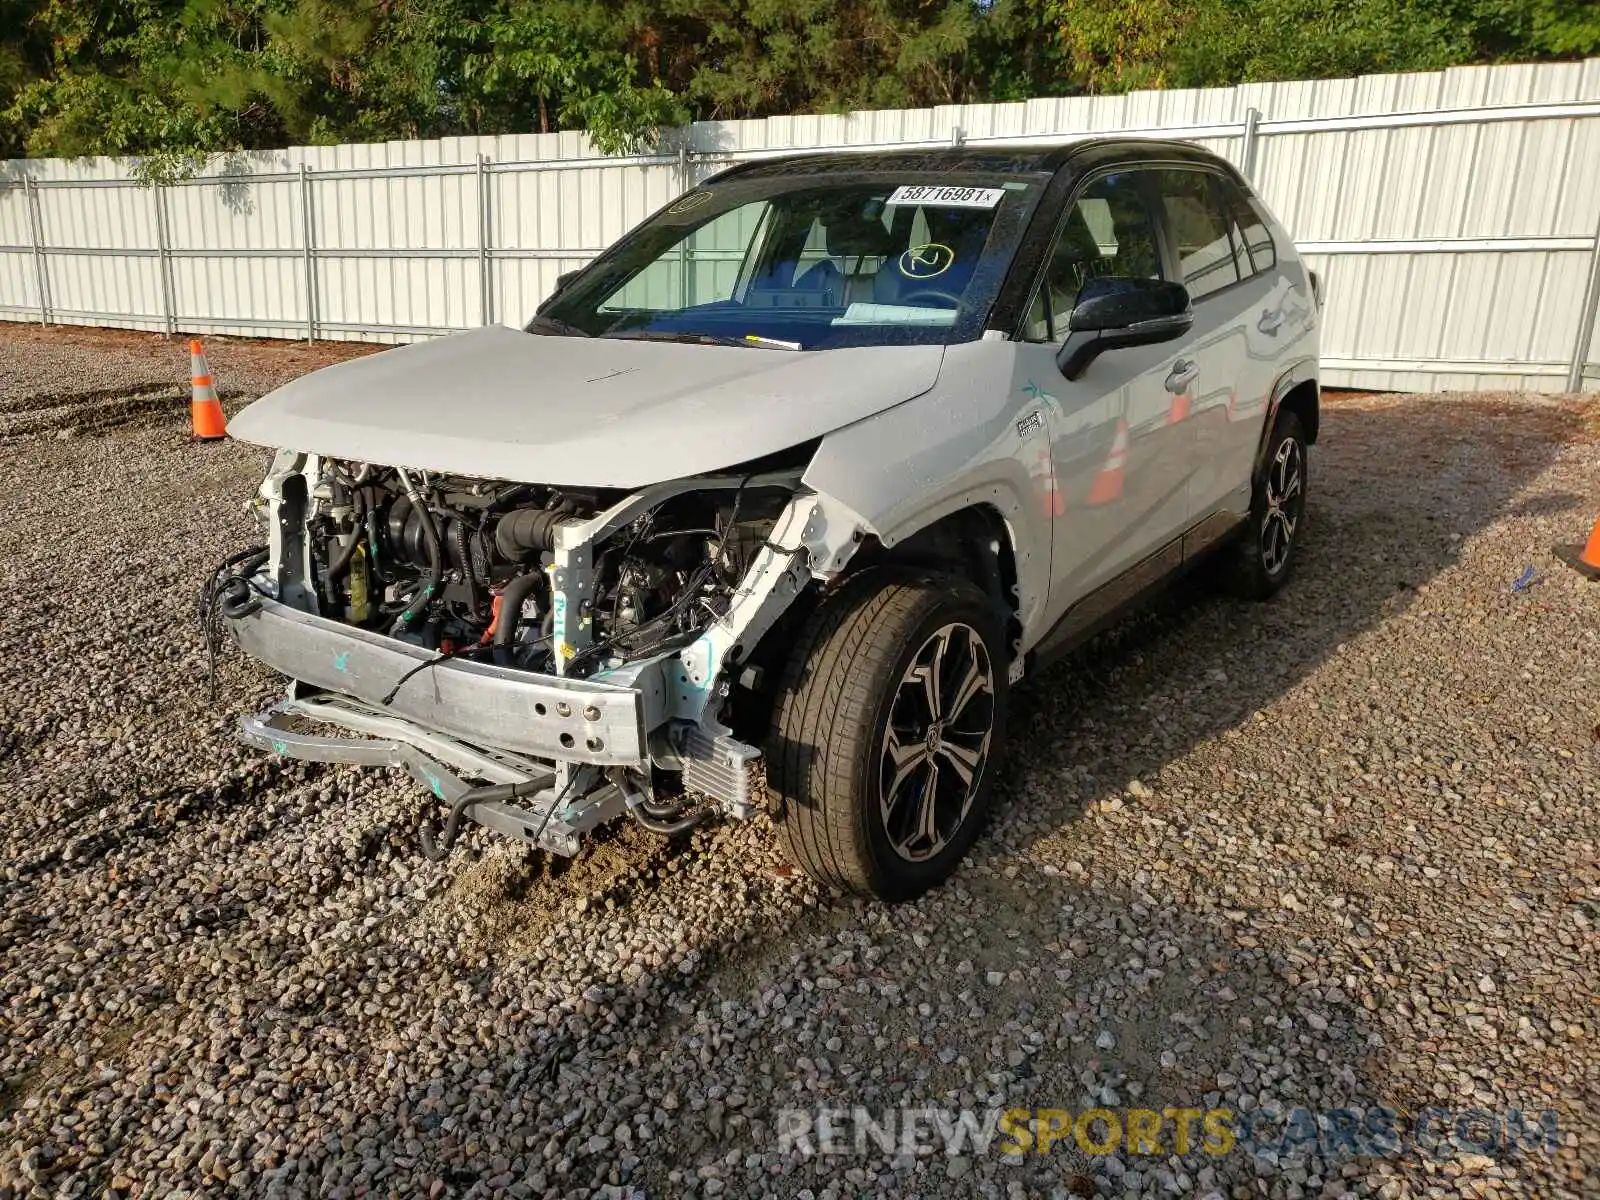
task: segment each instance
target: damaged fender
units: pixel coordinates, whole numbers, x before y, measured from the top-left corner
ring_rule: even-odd
[[[825,436],[802,479],[832,509],[855,515],[862,528],[889,548],[943,517],[970,507],[987,506],[999,514],[1009,535],[1017,573],[1016,615],[1022,627],[1021,650],[1027,651],[1041,635],[1051,567],[1053,476],[1049,468],[1049,438],[1042,422],[1026,420],[1030,409],[1020,398],[993,388],[994,379],[1010,380],[1016,345],[1000,339],[948,346],[936,388],[928,394]],[[1029,472],[1027,462],[1046,463],[1043,473]]]

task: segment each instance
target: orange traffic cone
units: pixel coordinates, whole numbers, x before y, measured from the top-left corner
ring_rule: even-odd
[[[1114,440],[1106,462],[1094,479],[1085,502],[1091,506],[1099,506],[1111,503],[1121,498],[1123,493],[1124,473],[1129,447],[1129,427],[1125,419],[1118,422]]]
[[[1555,553],[1591,580],[1600,580],[1600,519],[1597,519],[1585,545],[1581,547],[1574,545],[1555,547]]]
[[[190,343],[192,384],[191,415],[194,441],[220,440],[226,437],[225,419],[200,339],[192,339]]]

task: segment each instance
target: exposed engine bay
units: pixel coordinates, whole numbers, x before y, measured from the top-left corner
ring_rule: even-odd
[[[423,852],[442,858],[468,818],[547,849],[574,854],[582,832],[624,811],[657,833],[678,833],[717,812],[747,818],[765,802],[761,751],[735,737],[735,696],[759,692],[763,673],[757,644],[811,584],[844,564],[860,538],[854,527],[829,523],[789,462],[653,485],[641,490],[564,488],[426,472],[281,451],[254,502],[268,543],[230,557],[211,578],[201,608],[212,636],[229,627],[243,649],[291,678],[290,697],[267,713],[242,720],[244,740],[279,754],[318,761],[404,767],[431,792],[422,823]],[[304,732],[306,723],[336,726],[344,737]]]
[[[577,601],[576,637],[555,628],[559,598],[553,586],[558,529],[581,525],[625,499],[622,492],[580,491],[424,474],[327,460],[307,513],[309,577],[321,613],[448,655],[476,656],[501,666],[578,677],[685,645],[729,610],[730,597],[795,489],[778,485],[672,495],[622,524],[592,555],[592,592]]]

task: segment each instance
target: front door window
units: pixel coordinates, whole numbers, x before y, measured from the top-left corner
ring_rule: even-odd
[[[1126,171],[1105,175],[1088,185],[1071,204],[1049,259],[1044,282],[1034,300],[1025,333],[1027,340],[1058,343],[1066,337],[1067,318],[1083,285],[1092,279],[1112,277],[1158,278],[1161,273],[1157,231],[1138,172]]]

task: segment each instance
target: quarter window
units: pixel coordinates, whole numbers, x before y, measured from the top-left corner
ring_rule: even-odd
[[[1160,189],[1168,223],[1176,243],[1182,281],[1195,301],[1240,281],[1241,276],[1235,254],[1230,220],[1224,216],[1212,183],[1216,177],[1207,172],[1187,170],[1166,170],[1161,173]]]
[[[1111,277],[1160,277],[1161,267],[1155,223],[1145,197],[1140,172],[1124,171],[1103,176],[1089,184],[1068,207],[1064,223],[1051,252],[1044,280],[1032,304],[1023,336],[1031,342],[1061,341],[1067,334],[1067,319],[1081,287],[1091,279]]]
[[[1236,256],[1242,275],[1246,277],[1272,269],[1276,264],[1275,247],[1269,230],[1244,193],[1230,180],[1217,176],[1215,185],[1233,219],[1233,231],[1237,245]]]

